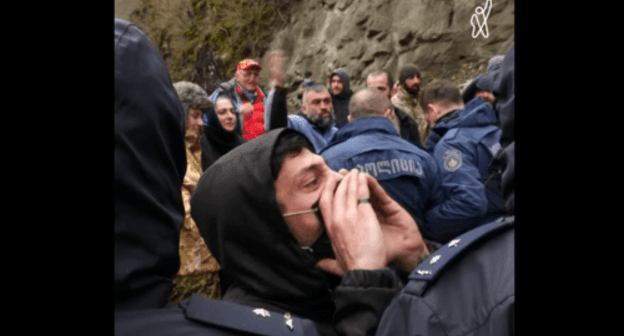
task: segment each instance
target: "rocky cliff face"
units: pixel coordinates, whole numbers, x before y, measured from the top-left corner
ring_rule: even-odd
[[[396,75],[401,65],[414,62],[423,72],[425,78],[448,78],[459,84],[486,70],[488,59],[498,54],[505,54],[513,42],[514,34],[514,2],[509,0],[491,0],[492,7],[487,18],[488,38],[483,37],[483,32],[474,38],[471,19],[477,7],[486,6],[486,0],[322,0],[291,2],[289,25],[275,34],[269,49],[281,49],[288,55],[287,72],[293,87],[303,80],[303,72],[311,70],[316,80],[327,85],[327,76],[337,68],[345,68],[352,74],[351,85],[354,92],[366,86],[365,79],[368,72],[384,68]],[[289,112],[299,107],[294,90],[289,96]],[[479,15],[479,21],[483,23],[483,17]]]

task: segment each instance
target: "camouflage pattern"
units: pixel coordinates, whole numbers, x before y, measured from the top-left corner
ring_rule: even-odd
[[[185,81],[181,81],[173,84],[174,87],[180,99],[186,118],[189,114],[189,108],[192,108],[202,110],[202,111],[210,108],[213,106],[212,102],[209,98],[205,90],[198,85],[190,82]]]
[[[418,130],[422,145],[425,144],[430,129],[430,125],[426,121],[424,117],[422,109],[418,103],[417,98],[414,98],[401,87],[400,87],[396,94],[392,97],[391,101],[394,106],[409,115],[415,120],[418,125]]]

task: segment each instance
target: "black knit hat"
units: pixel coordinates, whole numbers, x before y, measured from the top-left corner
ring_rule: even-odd
[[[422,78],[421,73],[417,66],[416,66],[412,64],[407,64],[400,69],[399,74],[399,82],[402,87],[405,87],[405,81],[410,78],[414,77],[415,74],[418,78]]]

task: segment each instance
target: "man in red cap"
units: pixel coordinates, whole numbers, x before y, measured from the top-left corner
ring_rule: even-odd
[[[264,103],[266,95],[265,91],[259,84],[261,77],[260,78],[261,65],[253,59],[243,59],[238,65],[234,78],[229,81],[220,84],[219,86],[209,97],[212,101],[216,101],[221,95],[225,95],[235,103],[235,112],[237,117],[237,121],[235,131],[240,134],[247,140],[251,140],[260,135],[265,134],[264,123]],[[207,128],[207,119],[204,122]]]

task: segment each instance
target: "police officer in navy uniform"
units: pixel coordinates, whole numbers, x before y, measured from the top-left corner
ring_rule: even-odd
[[[506,138],[503,149],[494,157],[494,164],[503,169],[499,176],[502,196],[506,213],[494,222],[481,226],[455,238],[432,254],[418,266],[410,276],[410,280],[386,310],[378,328],[377,335],[398,335],[402,334],[427,335],[514,335],[514,325],[515,284],[514,277],[514,245],[515,229],[513,182],[514,178],[514,143],[513,134]],[[514,119],[514,45],[512,45],[503,61],[500,72],[501,79],[496,90],[497,100],[496,107],[501,117],[503,133],[513,127]],[[407,317],[404,313],[408,308],[410,313]]]
[[[512,44],[502,64],[500,78],[495,92],[498,98],[495,106],[500,115],[502,132],[501,139],[502,148],[494,158],[491,167],[496,172],[486,184],[490,182],[499,187],[505,211],[498,219],[475,228],[455,237],[431,254],[412,271],[406,284],[402,289],[400,283],[390,280],[393,276],[375,251],[391,249],[391,245],[375,239],[366,239],[367,247],[348,237],[359,230],[368,230],[372,235],[376,232],[383,237],[379,230],[375,231],[375,225],[366,221],[357,223],[343,217],[342,222],[332,222],[332,209],[321,201],[321,208],[339,265],[347,270],[339,287],[336,291],[339,295],[342,287],[349,287],[349,302],[337,306],[336,315],[350,315],[338,329],[345,335],[497,335],[514,335],[515,282],[514,277],[515,218],[514,213],[514,141],[513,134],[514,112],[514,46]],[[358,213],[371,206],[370,202],[358,202]],[[370,299],[369,293],[375,294],[375,300]],[[377,227],[388,224],[380,223]]]
[[[254,307],[212,299],[197,295],[179,305],[174,306],[167,304],[173,279],[179,267],[178,244],[184,212],[180,190],[186,168],[184,141],[184,113],[161,56],[151,44],[146,36],[131,23],[115,18],[115,289],[115,307],[114,324],[116,335],[318,335],[313,321]]]

